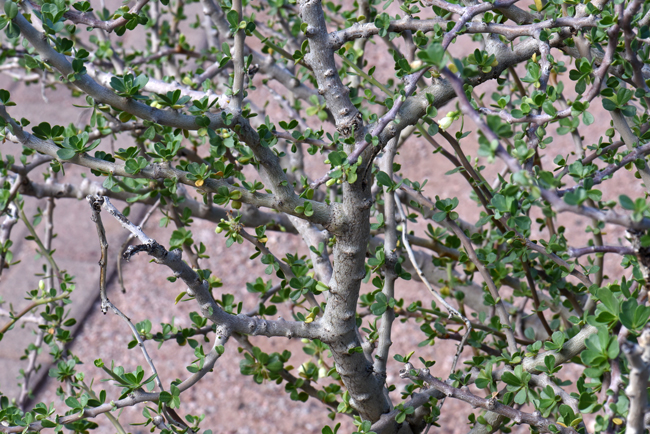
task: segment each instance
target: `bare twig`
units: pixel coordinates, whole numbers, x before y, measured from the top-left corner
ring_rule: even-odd
[[[416,259],[407,237],[407,219],[402,207],[402,205],[398,195],[395,193],[394,195],[398,211],[401,218],[402,232],[402,242],[407,251],[410,260],[417,273],[421,280],[433,295],[435,299],[439,301],[447,310],[450,316],[455,316],[461,319],[466,326],[466,332],[462,340],[458,346],[456,354],[453,361],[451,371],[454,372],[456,367],[457,362],[463,349],[465,342],[469,336],[472,326],[470,321],[456,309],[452,306],[433,288],[425,277],[417,263]],[[516,343],[514,343],[514,335],[512,335],[513,346],[516,350]],[[510,338],[507,339],[510,343]]]
[[[244,98],[244,79],[246,72],[244,69],[244,41],[246,35],[244,29],[239,28],[235,33],[234,38],[233,57],[232,57],[234,73],[234,78],[232,90],[233,91],[232,98],[230,102],[230,108],[236,112],[241,111],[243,96]],[[241,22],[243,18],[242,9],[242,0],[233,0],[231,11],[237,12],[237,22]]]
[[[91,219],[96,225],[98,237],[100,242],[101,256],[99,263],[100,269],[100,277],[99,281],[101,304],[102,313],[106,314],[107,309],[110,309],[127,323],[143,354],[154,376],[154,379],[161,392],[165,391],[154,364],[146,349],[144,342],[141,337],[139,332],[128,317],[121,312],[114,304],[109,301],[106,290],[107,265],[108,261],[108,244],[100,213],[102,205],[106,199],[99,197],[89,196],[87,199],[93,212]]]
[[[522,261],[523,266],[527,281],[533,300],[535,311],[549,337],[552,335],[552,330],[549,325],[541,309],[540,302],[535,283],[533,276],[532,276],[528,261]]]
[[[587,246],[589,247],[577,248],[569,248],[568,251],[570,257],[579,257],[585,255],[599,253],[615,253],[621,255],[637,255],[634,249],[629,247],[621,246]]]
[[[387,189],[383,196],[384,198],[384,216],[385,228],[384,251],[385,262],[384,269],[384,283],[382,292],[388,302],[395,297],[395,281],[398,277],[395,271],[395,267],[398,259],[397,246],[398,239],[396,217],[397,211],[395,197],[394,193]],[[374,365],[375,371],[382,375],[386,375],[386,364],[388,360],[389,352],[392,342],[391,337],[392,325],[395,318],[395,314],[392,308],[388,307],[381,317],[381,325],[379,331],[378,347]],[[381,160],[380,169],[384,171],[392,180],[393,176],[393,163],[397,148],[397,139],[393,138],[385,148],[385,152]]]
[[[8,251],[8,247],[9,246],[5,247],[10,238],[13,227],[18,221],[18,208],[15,204],[11,203],[8,207],[8,211],[7,215],[4,220],[0,226],[0,276],[1,276],[5,267],[5,262]]]
[[[118,275],[118,280],[124,294],[126,291],[124,284],[122,268],[122,256],[124,252],[129,244],[135,237],[135,235],[131,233],[127,237],[118,250],[118,254],[117,256],[116,263]],[[139,226],[143,228],[149,219],[158,208],[160,204],[160,198],[158,198],[155,203],[151,206],[140,222]]]

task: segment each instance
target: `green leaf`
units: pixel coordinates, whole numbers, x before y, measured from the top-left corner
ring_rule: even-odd
[[[389,175],[382,171],[381,171],[376,174],[376,179],[378,184],[391,188],[393,186],[393,182]]]
[[[79,402],[75,397],[71,396],[65,400],[65,402],[69,407],[74,408],[78,408],[80,407],[80,403]]]
[[[636,114],[636,107],[628,105],[625,105],[620,109],[622,114],[627,117],[634,117]]]
[[[650,306],[644,306],[642,305],[637,307],[634,314],[633,323],[633,328],[636,330],[641,330],[645,325],[650,317]]]
[[[557,112],[557,111],[553,105],[550,101],[545,101],[542,105],[543,111],[550,116],[555,116]]]
[[[637,300],[632,298],[627,300],[621,304],[620,317],[621,323],[627,328],[631,330],[639,330],[644,327],[650,316],[650,307],[643,306],[638,304]]]
[[[7,1],[4,6],[4,10],[6,14],[9,19],[14,19],[18,14],[19,10],[18,5],[12,1]]]
[[[162,392],[161,392],[159,396],[159,400],[164,403],[168,403],[172,401],[173,397],[172,396],[169,392],[164,391]]]
[[[518,387],[522,386],[520,379],[511,372],[507,371],[505,372],[504,372],[502,376],[502,380],[507,384],[512,386],[516,386]]]
[[[74,150],[65,148],[63,148],[57,150],[57,156],[62,160],[68,160],[73,158],[76,154]]]
[[[138,89],[142,89],[148,83],[149,79],[146,75],[142,74],[141,74],[135,79],[134,83],[134,87]]]
[[[330,162],[333,166],[339,166],[343,163],[344,157],[341,153],[334,151],[335,152],[331,152],[328,156],[328,158]]]
[[[5,33],[7,37],[7,38],[11,39],[16,38],[20,35],[20,29],[17,24],[16,25],[13,21],[8,23],[6,28],[5,29]]]
[[[635,208],[634,203],[631,198],[630,198],[626,195],[620,195],[619,198],[622,207],[627,210],[634,210]]]
[[[610,312],[614,313],[618,313],[619,304],[618,300],[608,288],[600,288],[597,293],[598,297],[602,303]]]
[[[125,165],[125,171],[128,173],[135,175],[139,173],[141,169],[140,165],[136,159],[131,158],[131,159],[126,160]],[[142,157],[137,157],[140,158],[145,159]]]
[[[612,101],[611,99],[605,98],[602,100],[602,104],[605,109],[609,111],[613,111],[617,109],[618,108],[617,104]]]
[[[488,379],[479,377],[475,380],[475,384],[477,388],[482,389],[486,387],[491,383]]]
[[[527,393],[525,388],[521,388],[517,394],[515,395],[514,402],[520,405],[522,405],[526,403],[527,397]]]
[[[229,23],[231,27],[231,31],[233,28],[237,28],[239,24],[239,14],[236,12],[238,11],[230,10],[227,14],[226,18]]]
[[[445,51],[441,43],[433,43],[424,51],[420,51],[417,56],[424,62],[432,65],[440,67],[443,62]]]

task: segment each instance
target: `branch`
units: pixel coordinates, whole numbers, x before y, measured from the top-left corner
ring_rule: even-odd
[[[363,124],[360,114],[349,98],[349,90],[341,81],[334,58],[334,52],[330,46],[330,39],[328,34],[320,0],[300,0],[299,4],[302,21],[307,25],[305,33],[309,42],[310,52],[303,58],[312,69],[318,84],[318,92],[324,97],[328,107],[334,117],[337,129],[345,138],[354,131],[356,135],[361,133]]]
[[[79,420],[90,418],[121,408],[133,406],[139,403],[146,402],[157,402],[159,398],[159,393],[147,393],[139,389],[130,394],[127,397],[117,401],[112,401],[90,409],[84,409],[83,413],[79,413],[57,417],[56,422],[61,426],[72,423]],[[21,433],[26,430],[26,426],[7,426],[0,424],[0,432],[9,434],[12,433]],[[34,422],[29,425],[29,431],[39,432],[44,428],[41,422]]]
[[[4,214],[7,209],[13,202],[18,192],[21,185],[25,179],[23,175],[17,174],[12,185],[11,186],[3,208],[0,208],[0,215]]]
[[[263,148],[261,164],[270,169],[266,172],[270,179],[275,180],[270,188],[275,189],[273,194],[252,193],[243,188],[230,185],[226,180],[208,178],[201,188],[206,191],[217,192],[219,187],[226,187],[231,191],[239,191],[242,195],[239,201],[259,206],[271,208],[304,218],[312,222],[327,225],[330,218],[331,207],[318,201],[310,201],[314,211],[313,215],[309,217],[299,214],[294,210],[299,206],[304,206],[305,200],[294,194],[291,186],[286,179],[286,175],[279,164],[277,155],[269,148]],[[71,158],[68,162],[105,173],[111,173],[115,176],[134,177],[152,179],[175,179],[182,184],[194,186],[194,182],[187,177],[188,173],[177,169],[166,163],[151,163],[134,176],[126,171],[122,161],[113,163],[83,154],[78,154]],[[58,159],[57,152],[59,148],[55,143],[50,140],[44,141],[24,131],[7,113],[4,105],[0,105],[0,116],[6,120],[11,126],[12,131],[6,135],[10,140],[14,140],[32,149]],[[277,181],[279,176],[283,181]]]
[[[388,303],[395,295],[395,282],[398,276],[395,271],[395,267],[398,263],[397,242],[396,202],[394,193],[388,189],[384,192],[384,216],[385,228],[384,251],[385,262],[384,267],[384,283],[382,291]],[[394,309],[388,307],[381,317],[381,324],[379,330],[377,353],[375,357],[374,368],[380,375],[386,375],[386,367],[392,342],[391,335],[393,322],[395,318]],[[397,151],[397,144],[398,140],[394,138],[387,145],[380,163],[380,169],[386,173],[392,181],[393,178],[393,164],[395,155]]]
[[[534,310],[542,325],[547,333],[548,337],[551,337],[553,332],[548,323],[540,307],[540,302],[535,283],[534,279],[531,272],[530,267],[529,261],[522,261],[522,265],[524,270],[529,288],[530,289],[534,305]]]
[[[208,104],[215,104],[214,108],[225,109],[228,105],[229,97],[225,95],[220,95],[211,90],[206,92],[194,90],[176,81],[168,83],[164,81],[150,78],[142,89],[144,92],[150,92],[164,95],[169,92],[180,90],[182,96],[188,96],[195,100],[200,100],[205,97],[208,97]],[[107,89],[109,90],[111,81],[116,75],[99,70],[96,66],[90,64],[85,65],[88,76],[91,77]]]
[[[196,123],[197,117],[174,112],[156,109],[130,98],[120,97],[97,83],[86,74],[76,74],[66,56],[59,53],[50,46],[47,39],[28,22],[20,12],[12,21],[19,27],[22,34],[43,58],[66,77],[74,76],[76,86],[100,103],[105,103],[144,119],[163,125],[189,130],[197,130],[202,127]],[[226,126],[222,116],[210,113],[204,114],[210,119],[210,123],[207,127],[212,129],[228,127],[233,129],[238,126],[237,133],[240,139],[248,145],[268,176],[272,183],[270,187],[276,199],[280,202],[294,203],[298,200],[279,163],[278,156],[268,147],[262,145],[259,135],[250,125],[247,119],[243,118],[240,113],[233,113],[234,119]],[[0,0],[0,5],[4,6],[6,0]],[[292,209],[299,205],[295,204]]]
[[[545,248],[518,234],[516,236],[521,236],[525,243],[526,247],[543,255],[547,257],[552,261],[561,267],[565,268],[572,275],[577,278],[589,289],[593,284],[589,278],[575,268],[575,266],[572,270],[572,266],[557,255],[553,253],[548,253]]]
[[[614,127],[619,133],[629,151],[635,151],[639,149],[635,147],[639,141],[639,139],[632,131],[627,121],[619,109],[617,109],[610,112],[613,121]],[[644,158],[644,167],[638,170],[645,186],[646,193],[650,193],[650,168]]]
[[[593,185],[597,185],[603,182],[620,169],[642,157],[644,157],[650,153],[650,144],[646,144],[638,147],[632,147],[631,151],[616,163],[609,164],[609,165],[595,173],[590,179],[593,180]],[[582,180],[574,186],[566,189],[557,191],[557,195],[561,197],[567,193],[572,192],[584,185],[584,180]],[[647,168],[649,163],[644,158],[645,168]],[[643,175],[644,171],[642,170],[639,172]]]
[[[99,281],[101,305],[101,309],[104,315],[109,308],[127,323],[143,354],[146,361],[150,367],[154,377],[155,381],[161,392],[164,391],[163,385],[153,362],[147,351],[139,332],[128,317],[121,312],[118,308],[109,301],[106,292],[106,284],[108,257],[108,244],[100,213],[102,204],[91,196],[87,197],[92,210],[91,220],[95,223],[100,244],[101,252],[101,256],[99,261],[100,271],[100,277]]]
[[[434,97],[434,107],[439,108],[451,100],[455,95],[454,89],[449,81],[442,79],[435,79],[431,85],[406,101],[401,108],[393,129],[385,129],[379,137],[379,143],[383,146],[391,138],[398,134],[405,128],[418,122],[430,105],[425,95],[429,94]],[[467,80],[469,85],[476,86],[486,81],[499,77],[502,72],[509,67],[517,64],[528,59],[539,50],[539,44],[535,39],[531,38],[523,41],[511,49],[500,42],[490,38],[486,43],[487,54],[494,54],[498,64],[488,73],[482,74]],[[563,40],[571,36],[569,31],[555,35],[550,42],[551,47],[559,46]]]
[[[532,37],[538,30],[567,27],[576,30],[595,27],[598,25],[599,18],[593,14],[585,17],[561,17],[550,19],[527,25],[510,25],[493,23],[473,22],[466,21],[462,29],[456,30],[456,35],[460,30],[469,34],[495,34],[502,35],[511,41],[519,37],[528,36]],[[422,20],[417,20],[408,15],[403,18],[390,21],[387,31],[396,33],[409,32],[419,32],[428,33],[434,31],[436,27],[447,28],[448,23],[461,21],[451,21],[437,18]],[[357,23],[344,29],[330,33],[331,46],[335,51],[342,47],[346,42],[360,38],[366,38],[379,34],[380,30],[373,22],[361,24]],[[465,8],[455,4],[453,5],[459,9],[459,15],[463,15]],[[489,3],[481,3],[479,9],[489,8]],[[452,31],[448,33],[451,37],[455,36]],[[477,14],[486,10],[478,10]]]
[[[456,21],[454,27],[444,35],[442,42],[443,50],[447,50],[449,45],[463,27],[475,16],[481,13],[489,11],[495,8],[504,8],[512,5],[519,0],[497,0],[493,3],[487,2],[475,4],[462,8],[458,8],[458,6],[451,6],[455,12],[461,15],[460,19]],[[431,0],[432,3],[451,5],[451,3],[446,2],[443,0]]]
[[[444,2],[452,8],[457,14],[461,15],[460,20],[449,21],[437,17],[432,19],[416,20],[408,15],[403,18],[390,21],[387,31],[396,33],[421,31],[427,33],[435,30],[437,25],[441,28],[447,28],[448,23],[456,23],[453,30],[445,34],[450,43],[459,31],[470,34],[496,34],[504,36],[509,40],[513,40],[518,37],[528,36],[532,37],[537,32],[543,29],[564,28],[569,28],[575,31],[585,28],[592,28],[598,25],[599,18],[595,15],[576,17],[563,17],[553,18],[526,25],[525,24],[511,25],[494,23],[470,22],[471,18],[476,15],[496,8],[488,3],[483,3],[465,7],[455,4]],[[349,41],[360,38],[367,38],[378,34],[382,29],[372,23],[356,23],[349,27],[330,34],[332,49],[337,50]],[[513,1],[495,2],[497,10],[513,7]]]
[[[244,55],[253,55],[253,63],[259,65],[260,72],[270,78],[279,82],[297,97],[308,102],[310,97],[316,95],[319,99],[322,98],[315,90],[308,87],[298,79],[285,67],[276,63],[274,58],[270,55],[266,56],[244,45]],[[203,8],[203,13],[207,15],[222,35],[229,35],[230,31],[228,22],[223,11],[217,3],[213,0],[201,0]],[[219,64],[217,63],[207,69],[196,81],[201,82],[214,76],[219,68]],[[288,61],[294,61],[290,55]]]
[[[428,69],[426,68],[418,72],[407,76],[404,80],[405,84],[404,95],[399,97],[394,103],[393,107],[379,119],[370,132],[370,138],[376,138],[397,116],[401,107],[408,97],[413,93],[416,88],[417,84],[420,79]],[[354,165],[369,147],[372,142],[367,140],[367,137],[364,136],[363,140],[355,144],[354,150],[347,158],[350,165]],[[311,183],[311,187],[315,189],[330,179],[330,173],[336,170],[336,168],[326,175]]]
[[[53,250],[46,248],[43,244],[40,238],[36,232],[33,226],[29,221],[26,216],[22,207],[18,207],[18,213],[20,218],[24,223],[37,246],[41,250],[37,250],[37,252],[44,256],[51,267],[53,272],[61,283],[64,280],[62,276],[61,272],[58,266],[52,256]]]
[[[325,148],[328,147],[328,143],[322,140],[306,138],[306,139],[299,140],[295,138],[290,134],[286,132],[276,131],[275,130],[271,132],[280,139],[288,140],[297,143],[305,143]]]
[[[633,248],[622,246],[587,246],[589,247],[577,248],[569,248],[568,251],[570,257],[574,258],[579,257],[584,255],[600,253],[615,253],[621,255],[635,255],[637,254]]]
[[[126,201],[135,199],[139,195],[126,192],[115,192],[104,188],[100,183],[91,181],[85,177],[79,185],[68,183],[63,184],[54,182],[42,184],[27,180],[21,185],[20,194],[40,198],[46,197],[57,198],[72,198],[80,200],[89,195],[103,195],[115,200]],[[241,223],[247,227],[255,227],[266,224],[268,230],[275,230],[295,234],[296,230],[286,213],[276,214],[260,211],[257,207],[246,204],[239,212],[242,216]],[[223,219],[227,219],[228,215],[225,209],[215,206],[208,206],[186,194],[184,194],[181,209],[189,208],[193,217],[203,219],[217,224]],[[150,198],[138,200],[137,203],[148,205],[156,204],[154,198]]]
[[[542,372],[537,369],[538,366],[544,366],[544,360],[546,356],[551,355],[555,358],[555,366],[565,363],[582,352],[586,348],[585,343],[587,338],[598,331],[596,327],[589,325],[585,325],[575,336],[565,343],[562,349],[541,353],[534,357],[527,357],[523,359],[522,366],[524,370],[532,374],[539,374]]]
[[[499,402],[496,397],[490,398],[481,398],[471,393],[468,388],[456,388],[432,376],[427,369],[422,369],[416,372],[410,363],[407,363],[404,368],[400,373],[400,378],[409,378],[412,380],[424,381],[429,384],[431,388],[441,393],[445,396],[461,400],[471,405],[475,408],[481,408],[502,415],[511,420],[516,424],[526,424],[536,428],[541,432],[560,432],[564,434],[576,434],[575,429],[558,424],[551,420],[543,417],[538,413],[525,413]]]
[[[149,237],[138,227],[134,225],[115,208],[107,197],[94,196],[93,201],[94,207],[99,206],[105,208],[126,229],[135,234],[143,244],[136,246],[130,246],[124,254],[124,258],[128,260],[134,255],[140,252],[147,252],[157,263],[167,266],[173,272],[175,277],[180,278],[188,287],[187,292],[190,297],[195,297],[202,311],[203,315],[219,327],[229,333],[234,332],[253,335],[294,337],[310,339],[322,339],[322,327],[318,320],[308,324],[302,322],[278,320],[269,320],[257,318],[250,318],[244,315],[231,315],[225,312],[214,300],[211,294],[208,282],[201,279],[197,272],[188,266],[181,258],[181,252],[177,250],[169,252],[161,245]]]
[[[244,29],[238,29],[235,33],[234,37],[233,56],[232,56],[234,75],[232,90],[232,98],[230,104],[230,108],[237,113],[241,112],[243,98],[245,93],[244,88],[244,79],[246,72],[244,62],[245,62],[244,55],[244,41],[246,35]],[[243,19],[242,6],[242,0],[233,0],[231,11],[237,12],[237,22],[239,22]]]
[[[326,230],[320,230],[314,225],[302,219],[289,215],[289,219],[302,238],[307,246],[318,248],[321,242],[324,248],[320,256],[310,249],[309,251],[315,273],[319,280],[326,283],[330,281],[332,276],[333,270],[328,251],[328,243],[330,236]]]
[[[361,348],[356,323],[356,312],[361,282],[365,275],[365,254],[369,238],[369,219],[372,202],[369,169],[353,184],[343,183],[343,198],[336,216],[327,229],[336,236],[333,259],[334,267],[326,309],[323,318],[323,336],[321,340],[329,345],[339,374],[350,395],[350,405],[358,411],[362,419],[374,421],[390,410],[390,403],[384,391],[385,377],[373,373],[373,363],[361,352],[356,351]],[[319,87],[335,120],[337,129],[345,138],[354,133],[358,142],[363,135],[362,117],[350,100],[348,88],[342,84],[329,41],[320,0],[299,0],[302,22],[308,26],[305,31],[311,51],[304,58],[312,68]],[[351,146],[345,146],[348,155],[352,152]]]
[[[99,20],[90,12],[83,13],[70,10],[64,13],[63,17],[68,20],[76,24],[82,24],[86,26],[101,29],[109,33],[122,26],[126,25],[128,21],[126,18],[122,17],[106,21]],[[127,13],[138,15],[140,11],[150,0],[138,0],[136,4]],[[40,11],[42,6],[30,0],[28,0],[29,5],[34,9]]]
[[[133,234],[129,234],[118,250],[116,262],[118,275],[118,280],[124,294],[126,290],[124,286],[124,282],[122,268],[122,256],[124,252],[129,244],[135,237]],[[158,198],[155,203],[151,206],[140,222],[139,226],[143,227],[149,219],[158,208],[160,204],[160,198]]]
[[[41,365],[37,365],[37,359],[41,352],[41,348],[45,337],[45,327],[39,327],[33,346],[29,348],[28,365],[24,371],[20,394],[17,400],[18,407],[24,411],[27,403],[34,389],[38,387],[38,383],[30,386],[31,376],[39,371]],[[46,207],[43,213],[43,219],[45,227],[43,236],[44,240],[44,247],[50,251],[52,248],[52,241],[54,237],[54,216],[55,200],[52,198],[48,198]],[[46,290],[49,291],[55,290],[54,273],[53,267],[48,262],[45,269],[46,281]],[[46,324],[45,318],[39,316],[38,321],[39,326]],[[57,174],[51,171],[51,176],[46,182],[51,183]],[[37,382],[43,381],[42,375],[40,378],[36,378]],[[33,159],[38,161],[38,158]],[[54,304],[49,306],[55,306]]]
[[[645,430],[644,417],[647,411],[647,399],[648,379],[650,372],[650,330],[646,326],[638,340],[638,344],[634,344],[626,340],[622,345],[622,349],[626,356],[630,367],[629,384],[625,390],[630,401],[627,419],[626,430],[626,434],[643,434]]]
[[[196,117],[171,111],[156,109],[136,100],[119,96],[112,91],[100,85],[87,74],[76,74],[66,56],[56,51],[49,45],[48,40],[27,21],[19,12],[13,21],[19,28],[22,34],[35,49],[38,54],[56,69],[65,77],[75,76],[74,85],[91,96],[96,102],[106,104],[146,120],[163,125],[190,130],[197,130],[202,127],[195,122]],[[227,127],[220,116],[210,113],[206,114],[210,119],[210,128],[222,128]],[[4,6],[6,0],[0,0],[0,5]]]
[[[10,238],[13,227],[18,221],[18,209],[16,205],[12,203],[8,207],[9,212],[0,226],[0,277],[5,267],[5,262],[8,251],[4,247],[7,242]]]
[[[49,297],[34,301],[28,305],[19,312],[15,314],[11,314],[11,320],[2,327],[0,329],[0,336],[7,332],[12,326],[31,311],[39,306],[51,303],[57,301],[69,298],[70,294],[70,291],[67,291],[59,295],[53,297]]]
[[[625,58],[632,66],[633,73],[632,80],[637,88],[647,93],[650,89],[646,83],[643,74],[644,63],[638,57],[636,53],[637,45],[632,46],[634,41],[638,36],[632,29],[631,24],[636,14],[643,5],[643,1],[637,0],[633,0],[629,2],[627,7],[623,13],[618,12],[619,18],[619,24],[624,33],[625,51]],[[645,95],[644,98],[647,105],[650,100]],[[617,8],[622,8],[624,4],[620,4]],[[650,191],[650,186],[646,184],[646,188]],[[647,177],[650,179],[650,172]]]
[[[571,212],[589,217],[596,220],[619,225],[635,229],[650,229],[650,219],[645,218],[638,222],[633,221],[630,216],[622,216],[610,210],[605,212],[595,208],[579,205],[570,205],[566,203],[554,192],[537,186],[540,190],[542,197],[553,207],[556,212]],[[502,160],[513,174],[521,171],[522,169],[517,159],[509,154],[500,142],[499,138],[485,123],[470,103],[465,95],[463,87],[463,82],[454,74],[449,69],[445,67],[442,72],[446,76],[459,99],[459,104],[465,114],[472,119],[479,128],[484,132],[489,141],[496,141],[497,147],[494,154]]]

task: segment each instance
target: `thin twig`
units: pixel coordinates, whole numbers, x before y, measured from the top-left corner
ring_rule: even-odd
[[[101,257],[99,262],[100,268],[100,279],[99,284],[100,288],[101,308],[104,315],[108,308],[125,321],[129,327],[141,350],[154,376],[154,379],[161,392],[165,391],[154,364],[147,351],[139,332],[128,317],[121,312],[116,306],[109,301],[106,290],[106,283],[108,256],[108,243],[106,237],[105,230],[101,218],[101,207],[106,199],[98,196],[88,196],[87,199],[93,212],[91,219],[96,225],[101,251]]]
[[[26,226],[30,234],[40,250],[39,253],[43,255],[51,266],[60,282],[64,280],[62,276],[61,271],[52,256],[52,251],[44,246],[40,238],[36,232],[34,228],[27,218],[22,207],[19,207],[20,218]]]
[[[466,332],[457,348],[456,354],[453,360],[451,372],[454,372],[459,358],[468,337],[471,331],[472,327],[470,320],[468,319],[446,301],[431,285],[426,278],[418,265],[413,251],[408,240],[407,223],[407,219],[403,209],[402,204],[397,193],[394,193],[395,200],[399,214],[401,218],[402,232],[402,241],[407,251],[410,260],[419,277],[435,298],[437,300],[448,310],[450,317],[453,315],[461,319],[467,328]],[[514,334],[512,338],[514,341]]]
[[[6,251],[4,246],[10,239],[11,234],[13,227],[18,221],[18,208],[15,203],[11,203],[8,207],[8,211],[7,215],[4,220],[0,226],[0,276],[2,276],[3,271],[5,267],[6,256],[8,252],[8,247]]]
[[[69,298],[71,292],[67,291],[62,294],[52,297],[50,297],[34,301],[21,310],[19,313],[12,315],[11,320],[0,329],[0,335],[5,333],[17,322],[35,308],[42,305]]]
[[[591,254],[602,253],[615,253],[621,255],[637,255],[634,249],[629,247],[621,246],[588,246],[581,248],[569,248],[568,251],[570,257],[575,258],[585,255]]]
[[[234,76],[232,90],[233,92],[230,104],[230,108],[236,112],[241,111],[244,94],[244,79],[246,72],[244,69],[245,65],[244,52],[244,42],[246,34],[244,29],[238,29],[234,35],[233,58],[232,56]],[[243,19],[242,6],[242,0],[233,0],[231,11],[237,12],[237,22],[241,22]]]
[[[496,286],[488,270],[478,257],[469,239],[462,229],[451,219],[446,218],[447,222],[455,234],[459,239],[471,261],[475,264],[484,280],[493,299],[496,303],[496,310],[503,327],[505,328],[505,332],[508,344],[509,351],[513,354],[517,351],[517,345],[507,311],[506,311]]]
[[[387,302],[394,298],[395,284],[397,277],[395,270],[398,258],[397,249],[398,235],[397,237],[396,208],[395,195],[389,188],[383,195],[384,199],[384,214],[385,228],[384,251],[385,262],[384,269],[384,284],[382,290]],[[375,371],[381,375],[385,375],[389,352],[392,342],[391,336],[392,326],[395,316],[394,309],[388,307],[381,317],[381,324],[379,329],[378,348],[374,365]],[[393,138],[389,142],[385,149],[385,152],[381,160],[380,167],[392,180],[393,176],[393,163],[397,148],[397,138]]]
[[[116,261],[118,276],[118,280],[121,287],[123,293],[126,293],[126,289],[124,285],[122,267],[122,256],[124,252],[129,244],[135,237],[135,235],[131,233],[127,237],[123,243],[118,250],[118,253]],[[142,219],[139,226],[142,227],[146,224],[149,219],[158,208],[160,204],[160,198],[158,198],[154,204],[150,208]]]
[[[536,314],[540,320],[543,326],[549,337],[551,336],[553,332],[548,323],[540,307],[540,302],[539,297],[537,293],[535,282],[530,269],[528,261],[522,261],[523,268],[525,273],[529,288],[530,288]]]

